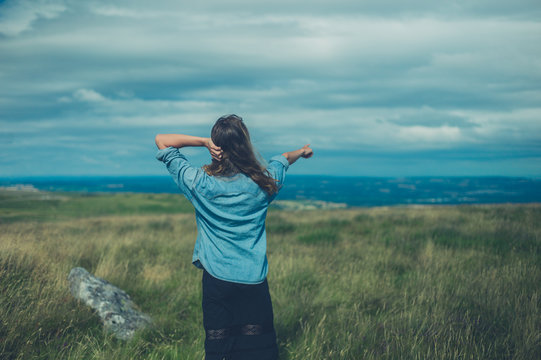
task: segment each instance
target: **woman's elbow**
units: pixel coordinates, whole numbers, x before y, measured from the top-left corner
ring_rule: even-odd
[[[161,149],[166,148],[166,147],[163,142],[163,135],[161,134],[157,134],[155,137],[155,142],[158,149]]]

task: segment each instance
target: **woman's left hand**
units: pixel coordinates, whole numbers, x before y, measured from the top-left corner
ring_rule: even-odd
[[[222,157],[223,150],[219,147],[214,144],[211,138],[208,138],[205,144],[206,148],[207,147],[212,158],[218,161],[221,161]]]

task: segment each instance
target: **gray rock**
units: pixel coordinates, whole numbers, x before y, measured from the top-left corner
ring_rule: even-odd
[[[151,318],[148,316],[134,309],[135,305],[132,301],[127,293],[111,284],[105,280],[94,276],[83,268],[77,267],[71,270],[68,278],[70,285],[70,290],[72,295],[86,304],[96,311],[100,317],[106,329],[110,330],[117,338],[124,340],[129,340],[137,330],[141,329],[151,324]]]

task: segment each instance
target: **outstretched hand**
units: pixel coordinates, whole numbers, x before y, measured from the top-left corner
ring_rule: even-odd
[[[313,151],[310,147],[310,144],[305,144],[301,150],[302,151],[301,156],[304,158],[309,158],[313,155]]]
[[[219,147],[214,144],[211,138],[208,138],[208,139],[205,144],[206,148],[207,147],[212,158],[218,161],[221,161],[222,159],[223,150]]]
[[[301,148],[297,150],[288,152],[282,154],[288,161],[290,165],[296,162],[300,157],[305,158],[309,158],[313,156],[313,151],[310,147],[310,144],[306,144]]]

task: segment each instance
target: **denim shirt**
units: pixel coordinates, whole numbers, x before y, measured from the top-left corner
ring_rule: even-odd
[[[245,174],[237,174],[230,177],[210,176],[201,168],[192,166],[184,155],[177,148],[169,147],[158,151],[156,158],[164,163],[180,190],[193,205],[195,210],[198,233],[194,249],[192,261],[195,266],[203,268],[216,278],[227,281],[248,284],[255,284],[263,282],[267,276],[268,268],[266,253],[266,241],[265,220],[268,206],[277,194],[270,196]],[[273,157],[269,162],[267,169],[280,189],[284,181],[289,162],[283,155]]]

